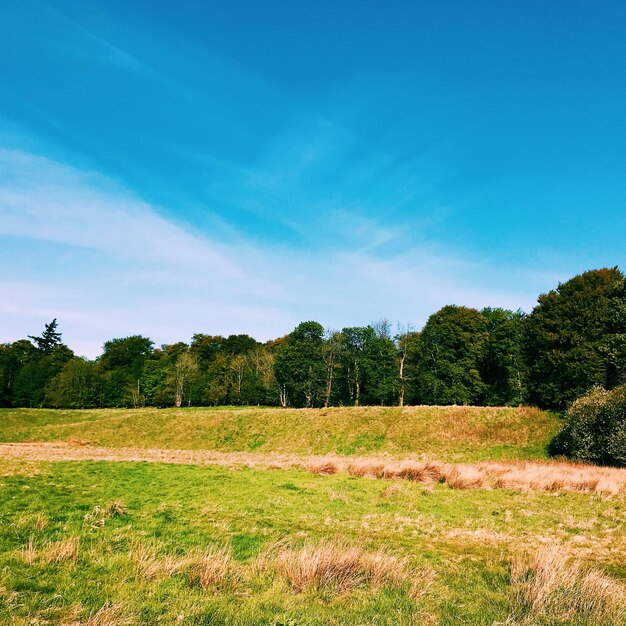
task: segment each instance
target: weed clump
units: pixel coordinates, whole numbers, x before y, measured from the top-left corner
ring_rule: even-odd
[[[557,546],[552,546],[535,553],[530,559],[522,557],[515,559],[511,566],[511,618],[522,624],[531,624],[576,619],[589,626],[622,626],[626,621],[626,587],[598,571],[585,569],[578,561],[572,559]]]
[[[340,593],[365,584],[375,589],[386,583],[403,583],[407,578],[407,562],[384,551],[368,553],[359,548],[324,542],[317,545],[307,544],[298,549],[284,548],[278,552],[275,562],[277,572],[286,579],[295,593],[302,593],[312,590],[318,591],[333,590]]]

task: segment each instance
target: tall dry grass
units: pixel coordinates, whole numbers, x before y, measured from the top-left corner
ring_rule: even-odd
[[[325,475],[346,472],[353,476],[381,479],[398,479],[430,484],[443,483],[454,489],[496,488],[553,492],[567,491],[596,494],[606,496],[626,494],[626,469],[603,467],[559,461],[519,461],[485,462],[473,464],[452,464],[428,459],[419,461],[361,457],[347,459],[339,457],[316,458],[302,465],[315,474]]]
[[[210,548],[203,553],[191,559],[189,565],[189,580],[192,585],[198,585],[203,589],[227,589],[232,587],[241,579],[241,572],[229,549],[225,547],[218,547],[216,548]]]
[[[21,551],[22,558],[27,564],[31,565],[38,561],[44,565],[67,563],[75,564],[78,560],[80,543],[78,537],[72,537],[45,543],[42,548],[38,550],[35,546],[32,536],[28,543]]]
[[[374,589],[388,583],[404,583],[408,578],[408,568],[405,560],[394,556],[384,551],[366,552],[358,547],[323,542],[317,545],[307,544],[299,548],[282,548],[278,553],[275,560],[276,571],[287,580],[294,592],[303,593],[311,590],[320,591],[331,590],[341,593],[360,585],[367,585]]]
[[[146,544],[139,542],[132,546],[129,552],[129,558],[135,563],[137,570],[137,574],[149,580],[162,578],[172,576],[184,570],[191,562],[191,557],[181,557],[169,554],[162,554],[157,546],[153,544]]]
[[[584,568],[580,562],[571,558],[559,546],[550,546],[538,551],[532,556],[522,556],[513,560],[511,567],[511,614],[510,619],[522,624],[531,624],[572,620],[591,626],[624,626],[626,622],[626,586],[598,571]]]

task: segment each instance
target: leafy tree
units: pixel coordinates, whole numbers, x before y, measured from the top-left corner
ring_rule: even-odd
[[[38,350],[29,340],[19,340],[12,343],[0,344],[0,406],[21,406],[16,398],[16,384],[20,370],[27,364],[34,361],[39,358]]]
[[[520,310],[516,312],[499,308],[485,308],[481,312],[488,322],[489,335],[481,366],[481,376],[487,386],[485,401],[486,405],[521,405],[526,401],[527,393],[527,374],[523,351],[523,339],[525,314]]]
[[[196,357],[190,351],[185,351],[180,353],[171,371],[171,377],[175,391],[174,398],[176,407],[180,407],[186,399],[190,402],[190,388],[194,377],[198,369],[198,362]]]
[[[400,358],[397,347],[391,335],[391,326],[387,320],[382,320],[373,325],[374,335],[369,337],[365,345],[365,376],[366,384],[364,390],[364,400],[367,404],[386,405],[397,404],[400,387],[399,373],[400,367]]]
[[[343,343],[344,337],[341,333],[334,331],[326,331],[324,341],[322,348],[322,357],[324,368],[324,407],[328,407],[336,394],[336,380],[337,372],[340,366],[342,353],[344,345]]]
[[[165,359],[159,358],[161,352],[156,350],[152,357],[145,362],[141,373],[139,386],[142,392],[145,403],[150,406],[168,406],[172,404],[172,397],[166,381],[167,373],[167,363]]]
[[[404,406],[406,402],[414,404],[417,400],[416,387],[417,371],[416,362],[419,349],[419,341],[420,333],[411,330],[410,325],[398,328],[395,340],[398,351],[398,402],[399,406]]]
[[[398,365],[398,356],[397,349],[391,336],[388,322],[384,320],[373,326],[344,328],[341,332],[340,372],[338,378],[339,387],[342,391],[341,402],[358,406],[362,404],[394,404],[397,400],[399,390]]]
[[[49,382],[63,369],[65,365],[74,355],[70,349],[62,343],[53,346],[49,353],[45,353],[37,349],[33,359],[24,364],[17,373],[14,386],[14,406],[42,407],[46,404],[46,392]]]
[[[324,382],[324,363],[323,358],[324,330],[321,324],[313,321],[300,323],[276,348],[274,368],[276,380],[281,390],[281,400],[283,405],[292,404],[293,406],[310,407],[320,404],[323,396]]]
[[[417,380],[417,391],[420,402],[428,404],[470,404],[480,402],[486,391],[486,386],[480,376],[480,364],[483,360],[488,338],[488,320],[478,310],[449,304],[430,316],[420,336],[417,363],[419,370]]]
[[[61,408],[84,408],[98,406],[99,400],[99,377],[94,363],[79,357],[73,357],[64,365],[63,369],[52,378],[46,387],[45,399],[48,405]]]
[[[561,409],[596,385],[610,389],[626,380],[626,285],[624,276],[618,268],[604,268],[583,273],[558,286],[556,290],[540,296],[537,305],[527,319],[524,346],[529,369],[530,400],[544,407]]]
[[[113,339],[104,343],[103,353],[97,361],[99,370],[102,372],[104,380],[103,400],[104,406],[140,406],[145,402],[141,389],[141,376],[145,362],[153,353],[153,342],[148,338],[138,335]]]

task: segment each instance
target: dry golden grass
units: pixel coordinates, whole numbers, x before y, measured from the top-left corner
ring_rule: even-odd
[[[97,612],[90,616],[83,622],[84,626],[127,626],[133,623],[132,619],[126,615],[123,609],[120,605],[110,604],[104,604]]]
[[[485,486],[485,474],[473,466],[460,466],[454,466],[447,471],[445,475],[445,481],[447,485],[454,489],[471,489],[480,488]]]
[[[74,537],[47,543],[41,551],[40,557],[41,561],[44,565],[49,564],[56,564],[66,562],[76,563],[79,555],[79,539]]]
[[[626,469],[602,467],[563,461],[496,461],[456,464],[427,459],[416,460],[381,457],[303,456],[273,453],[226,452],[186,450],[155,450],[145,449],[73,447],[64,443],[52,444],[0,444],[0,454],[6,454],[11,458],[23,458],[45,460],[84,460],[139,461],[277,469],[302,468],[321,476],[347,472],[353,476],[383,479],[401,479],[430,484],[442,482],[456,489],[481,488],[499,488],[522,491],[529,490],[554,492],[567,491],[590,493],[606,496],[626,494]],[[96,507],[84,520],[92,526],[103,526],[108,516],[124,514],[124,507],[119,503],[111,503],[104,508]]]
[[[303,593],[312,590],[320,591],[331,590],[341,593],[360,585],[367,584],[373,589],[387,583],[402,583],[408,579],[407,562],[384,551],[366,552],[357,547],[323,542],[317,545],[307,544],[300,548],[291,548],[285,547],[279,550],[274,562],[276,571],[287,580],[294,592]]]
[[[34,545],[34,541],[32,537],[31,537],[26,547],[21,550],[21,554],[22,558],[28,565],[32,565],[35,561],[37,557],[37,551]]]
[[[202,554],[192,559],[189,565],[189,580],[191,584],[198,585],[204,589],[223,589],[232,587],[241,578],[241,573],[230,552],[226,547],[220,548],[210,548]]]
[[[428,594],[434,583],[436,576],[434,568],[430,567],[426,567],[413,573],[411,579],[410,595],[414,600],[418,600]]]
[[[626,586],[610,578],[599,571],[586,569],[577,561],[568,556],[560,547],[553,545],[536,552],[531,558],[519,557],[513,561],[511,567],[512,603],[511,619],[523,624],[543,623],[542,620],[563,621],[574,617],[591,626],[622,626],[626,621]]]
[[[192,559],[166,554],[160,554],[157,546],[149,544],[139,543],[132,547],[129,553],[129,558],[137,565],[137,573],[141,576],[150,580],[172,576],[188,567]]]
[[[21,557],[27,564],[31,565],[38,561],[44,565],[67,563],[75,564],[79,556],[79,538],[73,537],[51,542],[47,542],[39,551],[35,546],[34,540],[31,536],[28,543],[21,551]]]
[[[335,461],[328,459],[321,459],[305,465],[307,470],[314,474],[323,475],[331,475],[336,474],[339,470],[337,463]]]
[[[558,491],[568,491],[599,494],[600,495],[617,495],[626,493],[626,469],[596,466],[562,461],[544,462],[513,461],[511,462],[493,462],[477,464],[477,468],[485,473],[486,477],[491,480],[494,487],[517,490]]]

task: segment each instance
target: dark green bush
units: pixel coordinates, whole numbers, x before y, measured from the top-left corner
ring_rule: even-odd
[[[597,387],[593,388],[590,392],[574,401],[566,412],[564,428],[550,444],[550,453],[556,455],[565,455],[573,459],[603,465],[626,466],[626,384],[609,391]]]

